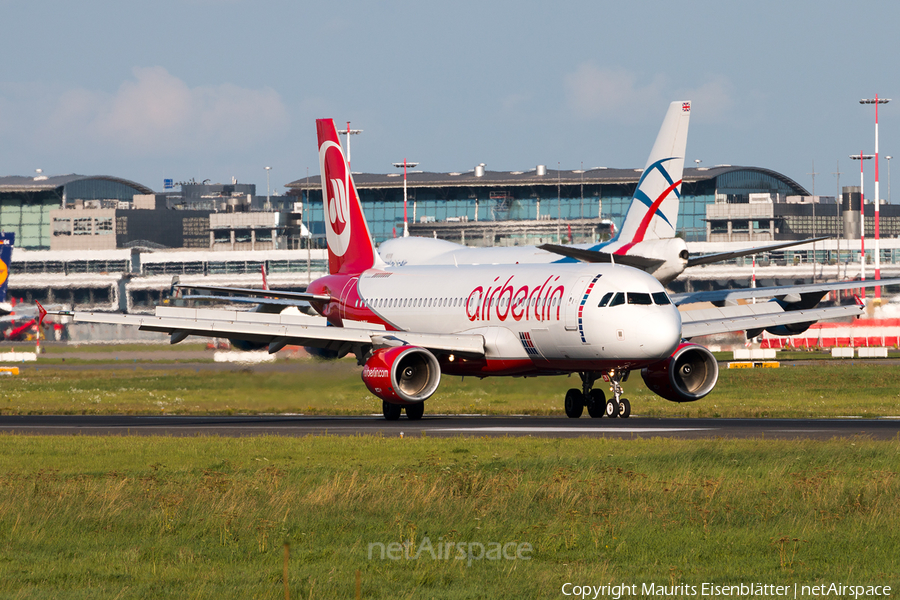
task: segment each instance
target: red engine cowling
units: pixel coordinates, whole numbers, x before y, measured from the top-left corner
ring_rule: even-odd
[[[675,402],[689,402],[698,400],[711,392],[717,382],[718,372],[717,361],[711,352],[704,347],[696,344],[684,343],[677,347],[675,351],[669,358],[650,365],[641,371],[642,378],[649,389],[665,399]]]
[[[436,357],[426,349],[413,346],[398,346],[400,347],[378,349],[367,361],[362,372],[362,380],[370,391],[383,400],[397,404],[416,404],[429,398],[439,387],[441,371]]]

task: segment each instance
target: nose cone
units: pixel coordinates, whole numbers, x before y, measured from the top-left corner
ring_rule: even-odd
[[[640,327],[641,331],[639,353],[646,358],[665,358],[670,356],[681,341],[681,323],[680,312],[673,305],[653,307],[653,310],[647,310],[641,317]]]

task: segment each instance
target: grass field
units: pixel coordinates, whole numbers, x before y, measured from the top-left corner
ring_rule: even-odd
[[[882,442],[854,438],[828,441],[534,439],[328,437],[288,438],[35,437],[4,435],[0,437],[0,596],[7,598],[147,598],[284,598],[284,543],[291,547],[287,575],[291,598],[354,598],[356,571],[360,571],[361,598],[560,598],[563,583],[688,585],[752,582],[783,585],[839,582],[900,587],[900,504],[900,441]],[[379,547],[397,543],[399,560],[382,559]],[[498,543],[506,552],[487,553]]]
[[[224,414],[245,413],[368,414],[380,412],[380,402],[365,389],[359,377],[359,369],[352,360],[321,362],[310,359],[290,362],[288,367],[277,371],[270,368],[219,370],[196,368],[154,370],[152,364],[133,365],[129,368],[69,370],[44,365],[38,370],[26,367],[18,377],[5,377],[0,384],[0,414]],[[721,369],[718,386],[708,397],[696,402],[676,405],[648,392],[637,372],[624,385],[636,416],[663,416],[778,417],[895,416],[900,414],[900,368],[874,362],[817,361],[813,364],[775,369]],[[581,386],[577,376],[518,379],[504,378],[485,379],[444,377],[437,394],[426,403],[426,413],[532,414],[537,415],[563,414],[562,400],[567,388]]]

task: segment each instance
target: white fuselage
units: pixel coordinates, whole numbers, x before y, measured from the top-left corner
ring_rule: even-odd
[[[367,271],[359,277],[357,286],[361,307],[377,316],[389,329],[434,333],[480,334],[485,338],[486,358],[490,361],[524,361],[547,368],[569,370],[605,368],[609,365],[632,368],[668,357],[681,340],[681,322],[679,312],[669,301],[661,284],[651,276],[633,268],[616,265],[573,263],[546,265],[484,265],[460,267],[394,267]]]

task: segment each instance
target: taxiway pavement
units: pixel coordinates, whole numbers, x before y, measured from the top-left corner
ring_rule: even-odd
[[[422,420],[410,421],[404,417],[391,423],[376,415],[344,417],[288,415],[216,416],[65,415],[0,415],[0,432],[33,435],[118,435],[223,436],[231,437],[269,435],[294,436],[319,435],[381,435],[387,437],[413,436],[443,437],[456,436],[499,436],[647,438],[658,437],[693,438],[742,438],[827,439],[838,437],[864,436],[874,439],[900,439],[900,419],[727,419],[689,418],[569,419],[564,417],[427,415]]]

